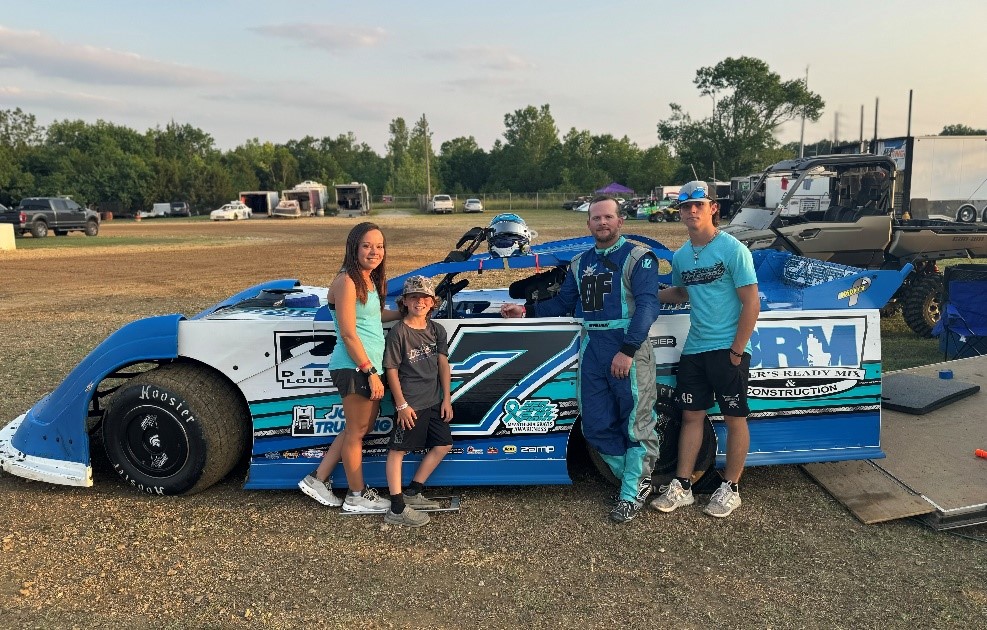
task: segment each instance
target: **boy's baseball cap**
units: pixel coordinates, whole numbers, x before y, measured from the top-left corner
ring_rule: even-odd
[[[411,294],[417,294],[426,295],[435,298],[436,294],[433,284],[429,278],[419,275],[408,277],[404,284],[402,292],[400,297],[402,298]]]
[[[707,184],[702,181],[691,181],[680,187],[674,207],[676,207],[695,200],[707,200],[714,201],[709,195],[709,190]]]

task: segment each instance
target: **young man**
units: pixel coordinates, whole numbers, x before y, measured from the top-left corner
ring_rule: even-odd
[[[659,312],[657,259],[648,249],[633,244],[619,234],[623,222],[616,199],[604,196],[593,199],[589,206],[587,226],[595,241],[594,247],[574,258],[558,295],[535,306],[532,316],[556,316],[573,314],[583,320],[586,332],[580,355],[579,402],[584,436],[621,481],[620,495],[609,516],[616,524],[634,519],[650,493],[652,472],[657,459],[659,445],[654,408],[656,397],[655,365],[648,333]],[[525,317],[525,306],[505,303],[500,310],[503,317]]]
[[[711,199],[705,182],[693,181],[680,188],[677,205],[681,220],[688,229],[689,240],[674,254],[672,265],[674,286],[660,291],[659,298],[664,303],[690,303],[690,328],[678,368],[677,387],[683,413],[676,475],[663,494],[651,503],[655,509],[666,513],[695,502],[690,483],[702,441],[704,417],[715,399],[727,425],[728,438],[724,481],[712,496],[704,512],[719,519],[730,515],[741,503],[738,486],[749,447],[747,392],[750,361],[750,340],[760,309],[756,276],[750,251],[733,237],[718,230],[718,204]]]

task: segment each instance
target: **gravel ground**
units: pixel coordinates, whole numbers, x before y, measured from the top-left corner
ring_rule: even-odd
[[[117,481],[96,447],[93,489],[66,488],[0,475],[0,627],[376,627],[672,627],[982,627],[987,607],[987,546],[977,540],[933,532],[912,521],[863,526],[795,466],[750,468],[743,482],[744,506],[723,522],[704,516],[698,505],[666,516],[652,511],[621,527],[608,523],[603,503],[609,489],[583,460],[572,463],[573,486],[457,489],[463,506],[459,513],[439,514],[422,530],[392,529],[375,516],[343,517],[296,492],[250,492],[241,490],[242,469],[211,489],[190,497],[157,499],[134,494]],[[353,220],[311,219],[292,222],[258,220],[227,224],[180,221],[105,224],[100,236],[70,249],[0,252],[0,322],[7,334],[0,355],[0,424],[22,413],[111,331],[137,317],[176,311],[192,313],[258,280],[289,276],[323,286],[340,261],[340,245]],[[418,265],[425,249],[441,257],[454,238],[479,219],[455,214],[449,217],[380,217],[389,241],[391,275]],[[566,212],[524,213],[543,240],[583,233],[582,219]],[[654,235],[673,248],[684,240],[682,226],[634,223],[632,231]],[[157,239],[154,247],[111,246],[114,238],[145,237]],[[987,538],[986,528],[966,528],[964,536]]]

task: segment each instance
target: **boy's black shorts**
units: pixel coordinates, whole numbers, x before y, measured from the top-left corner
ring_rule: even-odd
[[[413,428],[406,430],[399,426],[395,412],[395,424],[391,434],[389,446],[390,450],[409,451],[453,444],[450,424],[445,422],[441,418],[441,404],[436,405],[420,410],[416,410],[417,419]]]
[[[677,376],[677,397],[683,410],[704,410],[712,407],[714,396],[723,415],[734,417],[746,417],[749,413],[747,395],[751,355],[745,352],[738,367],[731,362],[729,348],[681,356]]]
[[[343,368],[330,371],[330,377],[341,398],[356,393],[370,400],[371,394],[369,383],[369,375],[359,370]]]

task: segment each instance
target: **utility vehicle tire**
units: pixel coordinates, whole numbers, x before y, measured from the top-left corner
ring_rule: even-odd
[[[902,302],[902,315],[907,326],[918,335],[924,337],[931,337],[932,328],[939,321],[943,289],[943,277],[939,275],[925,275],[914,281],[908,289]]]
[[[244,453],[248,445],[250,420],[246,406],[236,387],[218,373],[202,366],[176,363],[163,366],[132,378],[115,392],[104,415],[103,442],[108,459],[121,478],[140,491],[157,495],[191,494],[206,489],[227,475]]]
[[[666,218],[663,212],[658,212],[652,213],[649,218],[654,222],[665,222]]]
[[[654,407],[658,416],[656,428],[660,439],[659,455],[653,473],[653,488],[656,493],[660,484],[666,483],[675,472],[677,466],[679,435],[681,427],[681,412],[667,399],[660,398]],[[714,468],[717,444],[716,435],[708,416],[704,423],[703,441],[697,458],[693,480],[697,480]],[[619,487],[620,482],[595,448],[587,442],[586,449],[595,468],[608,484]]]
[[[962,206],[957,213],[957,222],[972,223],[976,221],[977,216],[976,209],[971,206]]]
[[[31,226],[30,230],[32,234],[35,238],[45,238],[48,234],[48,226],[46,222],[42,220],[36,220]]]
[[[93,237],[97,236],[99,232],[99,223],[94,220],[88,220],[85,227],[84,232],[86,236]]]

